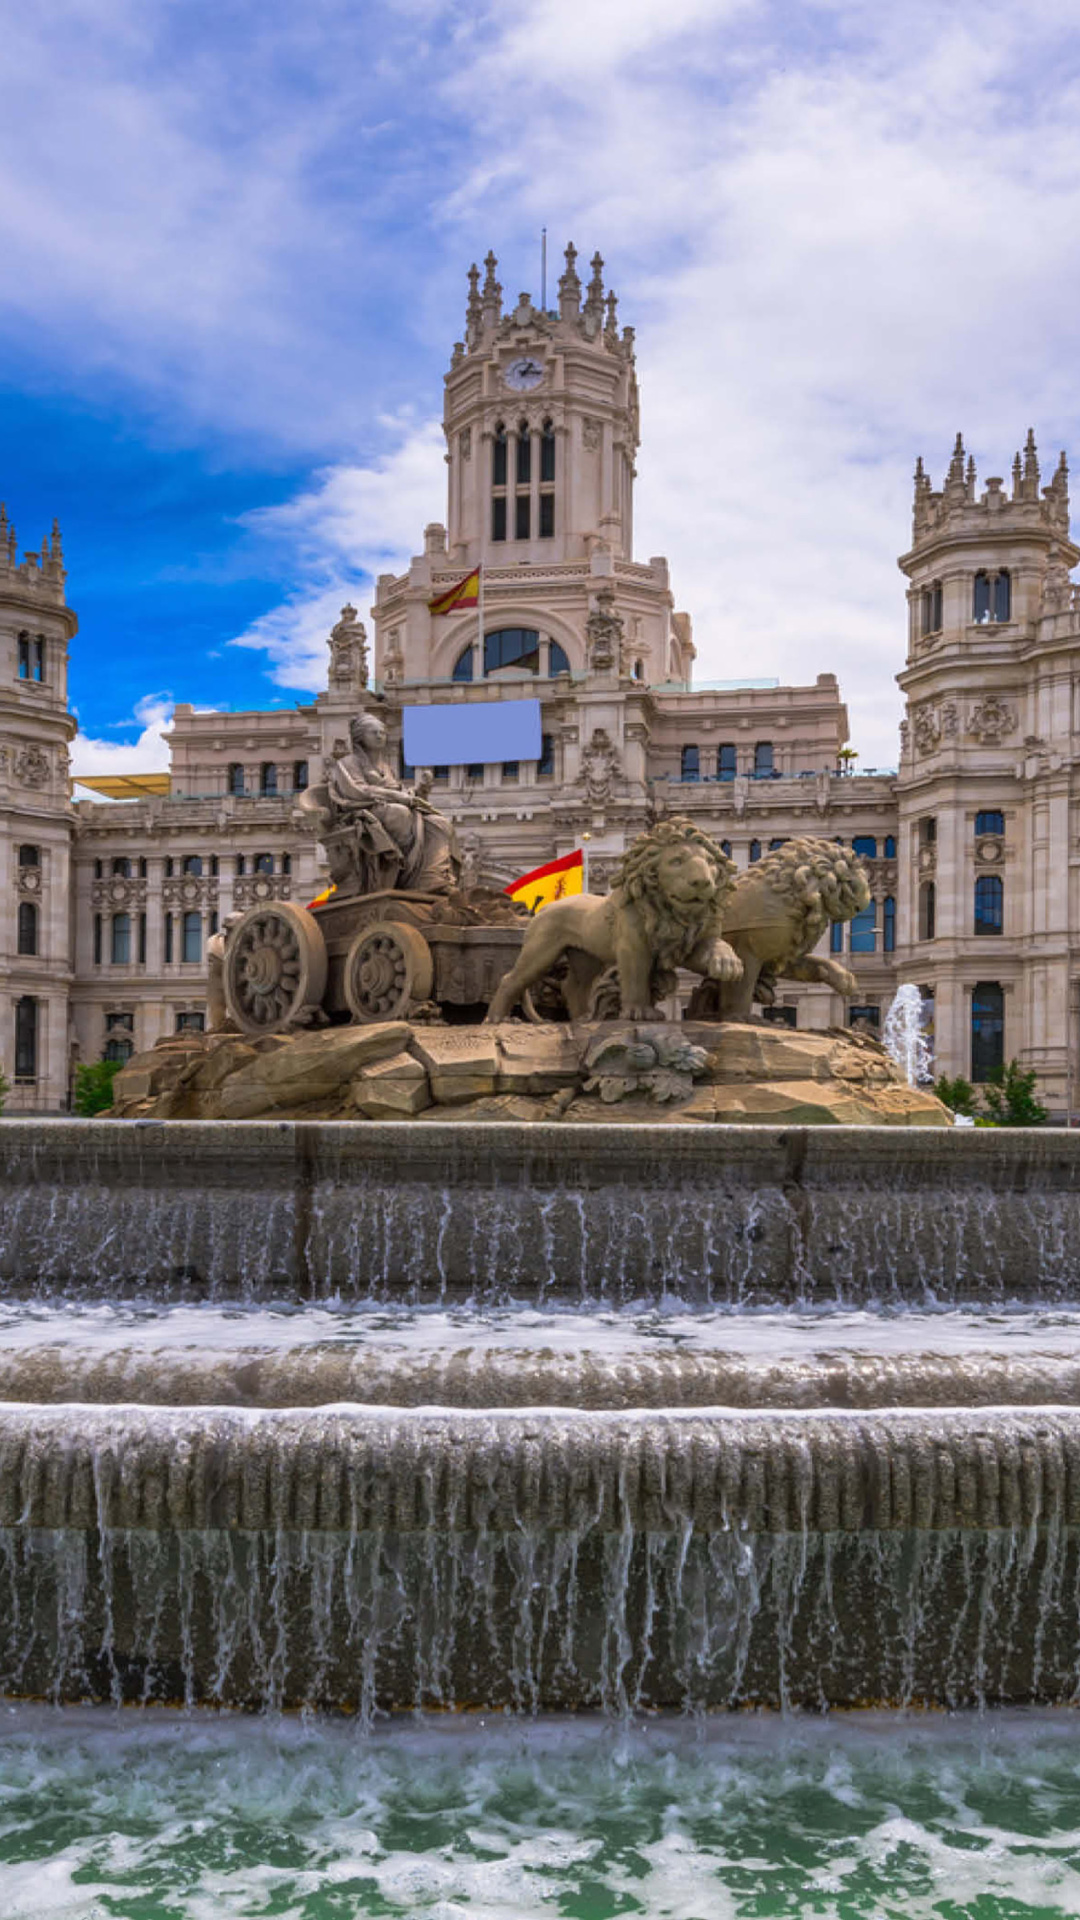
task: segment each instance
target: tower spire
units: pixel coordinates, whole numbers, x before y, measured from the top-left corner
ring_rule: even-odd
[[[604,295],[602,274],[604,262],[597,250],[591,261],[592,274],[587,288],[583,312],[587,332],[592,333],[598,332],[602,326]]]
[[[958,431],[945,483],[945,491],[946,497],[954,499],[965,492],[965,454],[962,433]]]
[[[475,262],[469,268],[467,277],[469,285],[466,315],[466,344],[471,349],[477,344],[482,330],[483,322],[483,311],[479,291],[479,270]]]
[[[483,321],[485,328],[493,328],[501,318],[502,310],[502,287],[495,277],[495,270],[499,262],[490,248],[485,258],[485,278],[483,287],[482,306]]]
[[[1033,429],[1029,427],[1024,448],[1022,496],[1025,500],[1037,500],[1040,477],[1040,472]]]
[[[581,291],[581,282],[576,269],[577,249],[571,241],[565,249],[565,270],[558,283],[559,307],[560,318],[565,321],[576,320],[580,313]]]

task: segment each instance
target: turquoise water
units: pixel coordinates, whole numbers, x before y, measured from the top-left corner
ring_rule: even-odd
[[[365,1739],[350,1724],[0,1707],[0,1912],[6,1920],[233,1920],[234,1915],[306,1920],[401,1914],[431,1920],[600,1920],[628,1914],[655,1920],[925,1920],[1021,1920],[1080,1913],[1080,1717],[1062,1713],[910,1718],[864,1715],[822,1720],[722,1719],[699,1728],[660,1720],[630,1733],[595,1722],[404,1721]]]

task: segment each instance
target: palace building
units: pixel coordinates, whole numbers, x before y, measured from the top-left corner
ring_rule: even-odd
[[[325,690],[290,710],[207,714],[179,704],[169,731],[170,773],[95,783],[112,799],[74,797],[69,772],[68,648],[76,634],[58,533],[20,558],[7,518],[0,520],[0,1065],[11,1085],[7,1111],[63,1111],[78,1061],[124,1056],[203,1019],[207,940],[228,914],[273,897],[307,901],[326,883],[321,849],[294,817],[295,798],[346,739],[351,714],[376,705],[400,751],[403,709],[539,699],[542,729],[539,758],[434,766],[430,797],[454,820],[467,878],[505,886],[529,869],[584,845],[592,890],[602,890],[625,846],[659,813],[684,813],[714,834],[742,867],[794,834],[834,837],[866,856],[874,902],[850,927],[832,929],[831,951],[849,958],[860,988],[850,1008],[824,988],[784,982],[771,1017],[814,1027],[854,1019],[876,1027],[901,981],[922,988],[939,1071],[979,1078],[1005,1057],[1037,1068],[1042,1097],[1058,1117],[1080,1104],[1080,614],[1064,455],[1044,487],[1032,434],[1010,477],[979,481],[959,438],[940,491],[917,465],[911,546],[898,563],[908,582],[907,654],[899,680],[907,701],[897,771],[849,772],[846,710],[832,673],[799,687],[760,681],[694,682],[692,616],[678,608],[667,557],[635,557],[633,495],[640,432],[634,330],[622,327],[597,254],[584,285],[570,246],[554,309],[504,302],[494,257],[470,271],[464,338],[454,346],[444,384],[448,482],[445,521],[430,523],[406,572],[377,579],[371,637],[351,606],[330,633]],[[479,566],[483,607],[436,614],[430,604]]]

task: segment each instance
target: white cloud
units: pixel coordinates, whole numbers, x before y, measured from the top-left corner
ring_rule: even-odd
[[[171,723],[175,703],[170,695],[157,693],[145,696],[137,702],[130,725],[139,728],[137,739],[125,742],[107,741],[78,733],[71,746],[73,776],[142,773],[169,770],[169,752],[162,730]]]
[[[400,572],[419,543],[423,526],[443,510],[445,444],[441,426],[432,420],[416,424],[406,417],[383,425],[400,436],[392,450],[369,466],[338,465],[318,474],[310,487],[287,503],[246,515],[245,524],[254,539],[291,552],[298,575],[297,589],[281,604],[257,620],[230,644],[264,652],[272,663],[272,676],[281,686],[316,691],[326,685],[326,639],[346,599],[357,601],[363,618],[374,580],[380,572]]]

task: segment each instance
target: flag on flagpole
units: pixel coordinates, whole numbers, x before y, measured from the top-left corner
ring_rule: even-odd
[[[336,891],[336,883],[332,883],[311,901],[307,903],[307,911],[327,902]]]
[[[446,615],[459,609],[472,610],[479,606],[481,586],[481,570],[479,566],[443,593],[429,601],[429,611],[434,615]]]
[[[504,889],[511,898],[526,905],[532,914],[555,900],[583,893],[583,853],[581,849],[539,867]]]

